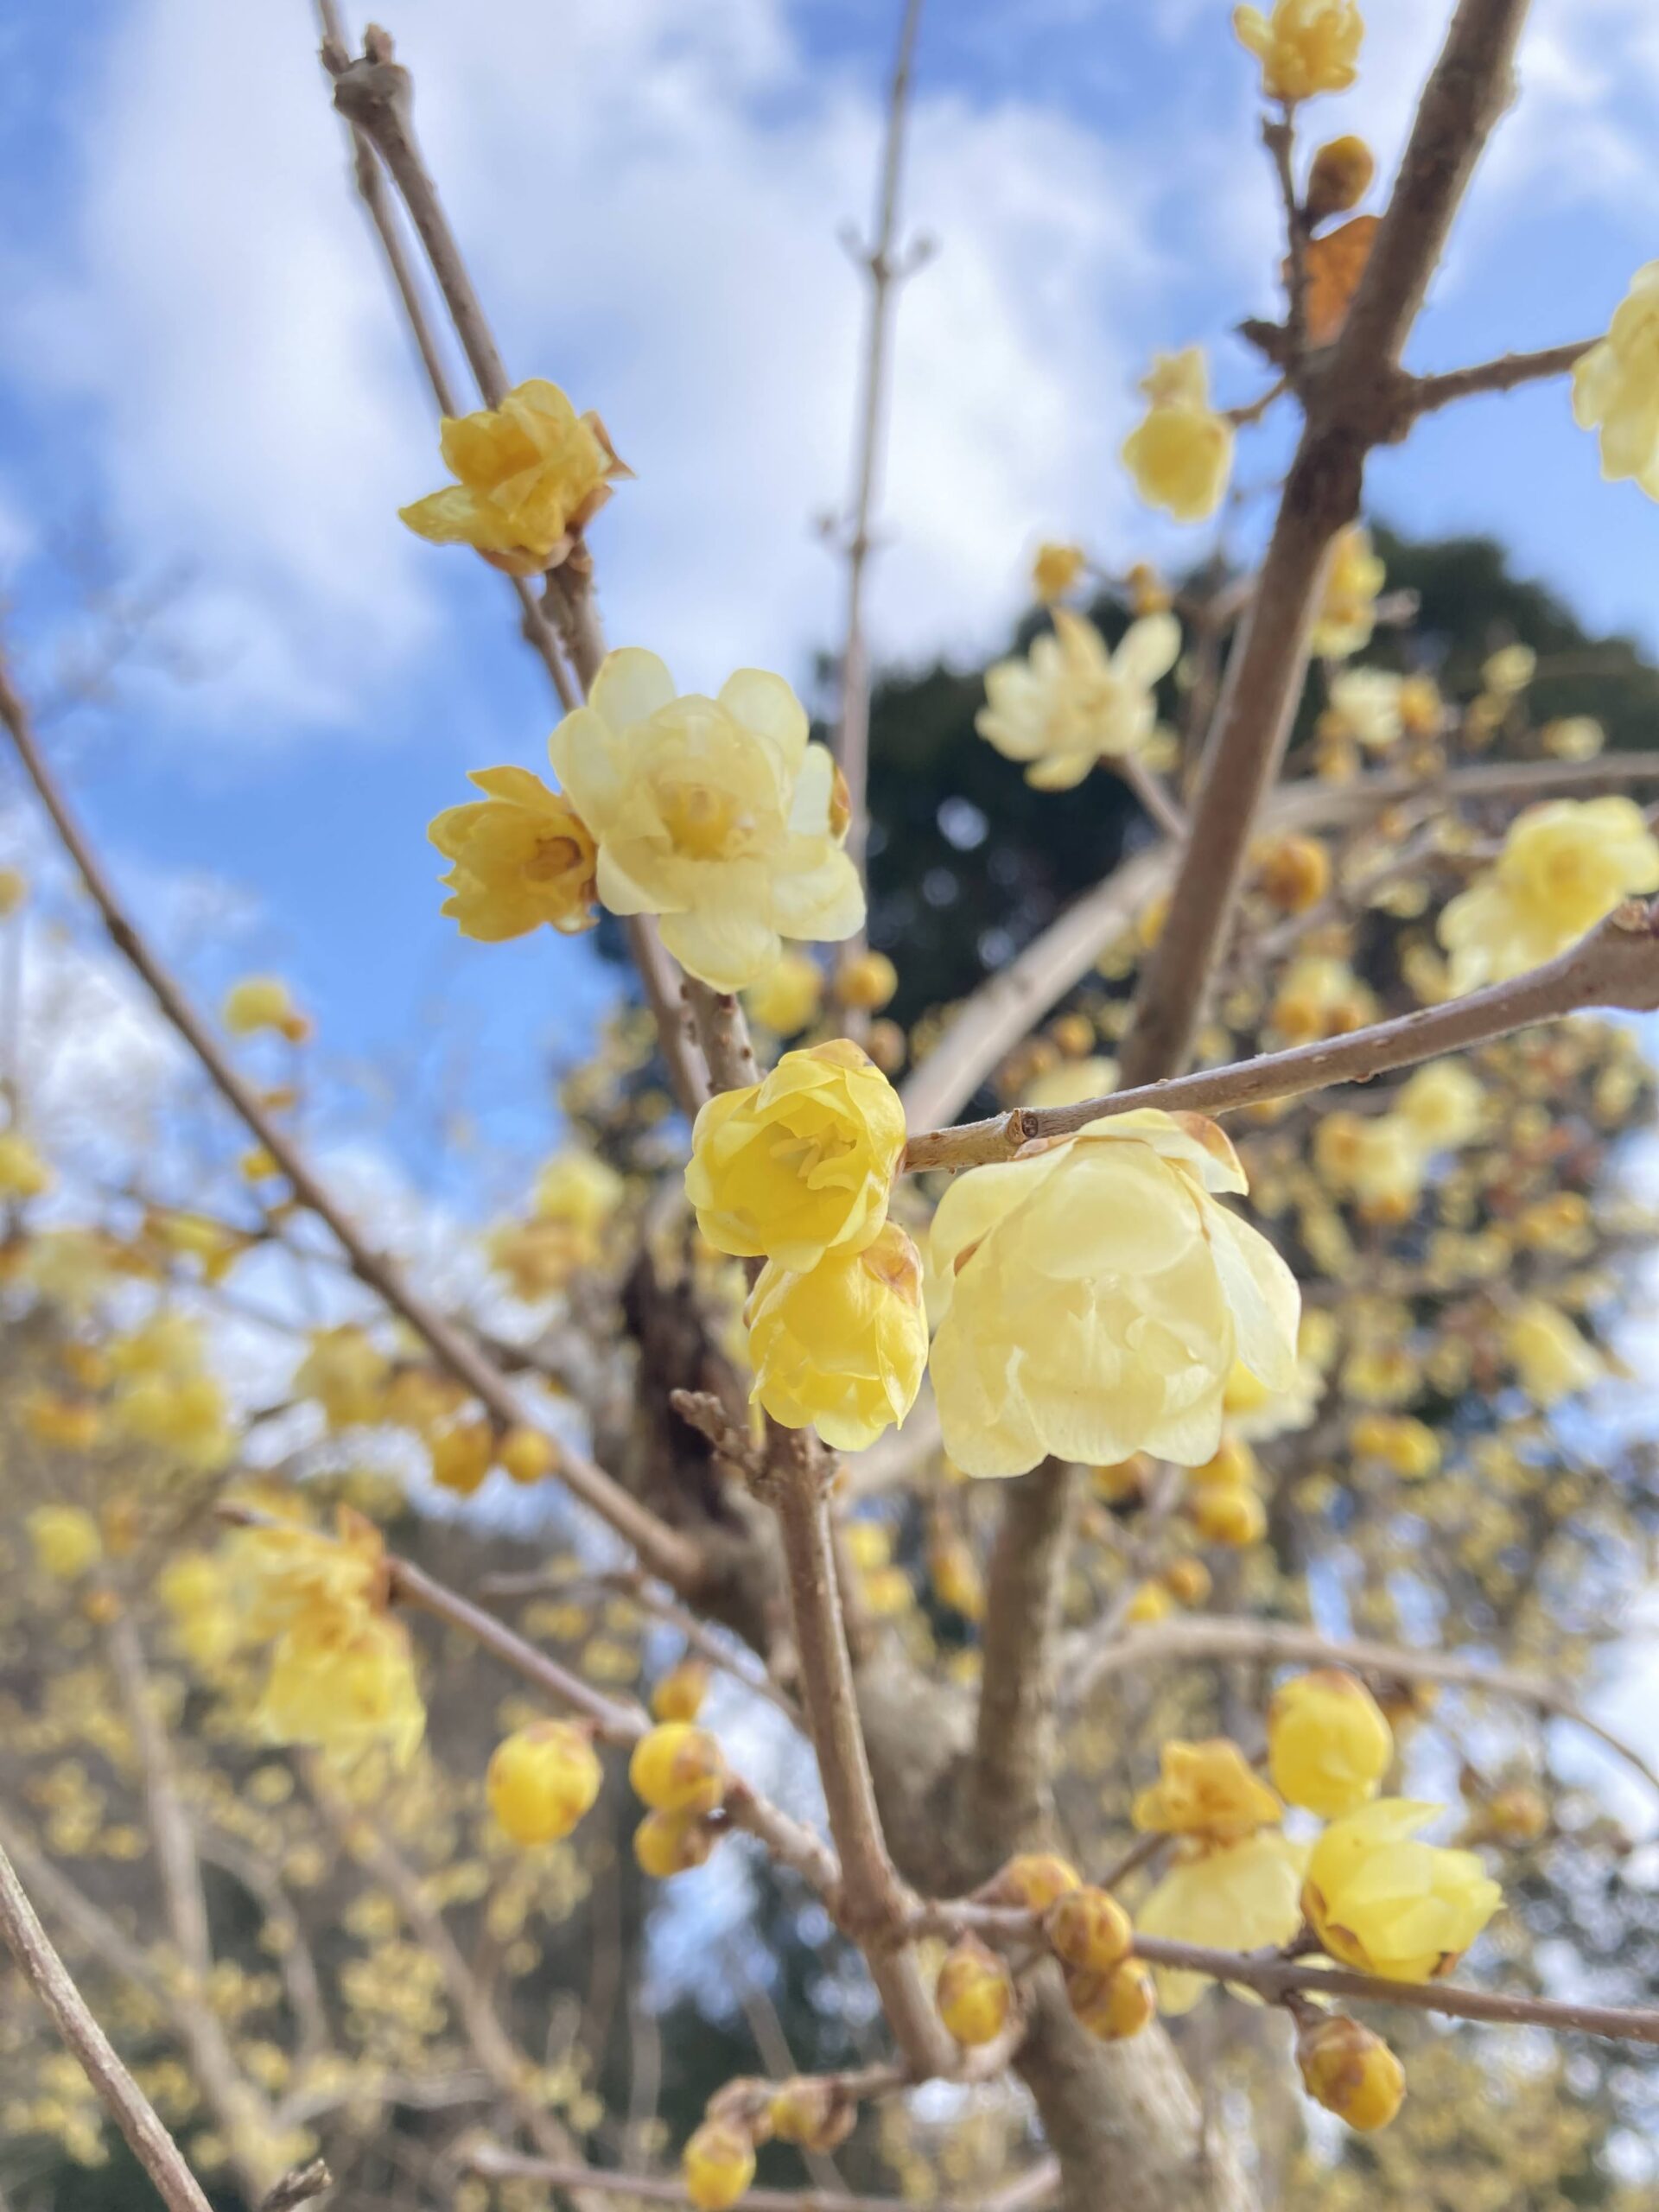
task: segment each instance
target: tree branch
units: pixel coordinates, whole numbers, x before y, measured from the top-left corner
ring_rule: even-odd
[[[759,2187],[747,2190],[741,2201],[747,2212],[1021,2212],[1046,2202],[1054,2188],[1058,2171],[1052,2161],[1044,2160],[1015,2184],[974,2199],[938,2199],[922,2202],[815,2189],[798,2190]],[[683,2205],[694,2202],[679,2177],[646,2176],[529,2158],[493,2144],[479,2144],[466,2150],[462,2162],[467,2170],[484,2178],[537,2180],[555,2189],[586,2189],[632,2197],[643,2202]]]
[[[1416,418],[1472,395],[1507,392],[1528,383],[1567,373],[1598,340],[1588,339],[1530,352],[1512,353],[1483,363],[1442,373],[1408,378],[1402,387],[1399,399],[1400,420],[1396,435],[1403,435]]]
[[[1143,1108],[1215,1114],[1376,1076],[1461,1050],[1592,1007],[1649,1013],[1659,1008],[1659,906],[1622,905],[1568,951],[1516,978],[1344,1035],[1060,1108],[1014,1109],[986,1120],[918,1135],[907,1146],[905,1166],[912,1172],[943,1166],[954,1169],[1014,1158],[1027,1143],[1074,1133],[1093,1120]]]
[[[111,2116],[169,2212],[213,2212],[207,2198],[194,2178],[177,2145],[103,2033],[37,1917],[3,1848],[0,1848],[0,1936],[22,1977],[47,2010],[64,2043],[81,2065],[101,2103]]]

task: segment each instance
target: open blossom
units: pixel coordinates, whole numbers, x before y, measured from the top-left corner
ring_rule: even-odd
[[[787,1052],[761,1084],[715,1096],[698,1114],[684,1182],[702,1235],[715,1249],[741,1258],[766,1256],[798,1273],[811,1268],[830,1251],[861,1252],[880,1232],[906,1139],[903,1109],[889,1081],[849,1039],[834,1039],[818,1046]]]
[[[1195,1743],[1171,1738],[1161,1745],[1160,1781],[1138,1793],[1132,1807],[1133,1825],[1142,1831],[1198,1837],[1213,1842],[1233,1843],[1281,1820],[1284,1808],[1274,1791],[1258,1778],[1236,1744],[1224,1737]]]
[[[667,667],[652,653],[626,648],[607,656],[584,705],[565,717],[550,740],[550,753],[564,790],[598,843],[597,895],[612,912],[659,914],[664,944],[694,975],[717,990],[734,991],[759,982],[779,956],[782,938],[842,940],[862,926],[866,906],[858,872],[841,846],[849,824],[845,791],[826,747],[808,742],[808,717],[785,681],[764,671],[739,670],[715,698],[677,693]]]
[[[1274,1693],[1268,1721],[1269,1769],[1274,1786],[1287,1801],[1331,1819],[1353,1811],[1376,1796],[1393,1756],[1393,1733],[1380,1707],[1358,1678],[1340,1669],[1321,1669],[1293,1678]]]
[[[1424,1980],[1449,1972],[1499,1907],[1503,1895],[1475,1853],[1415,1841],[1415,1832],[1436,1816],[1440,1807],[1389,1797],[1378,1800],[1330,1824],[1318,1838],[1309,1856],[1303,1891],[1303,1906],[1324,1950],[1341,1963],[1395,1980]]]
[[[590,411],[579,416],[563,390],[544,379],[520,383],[497,407],[442,421],[439,448],[445,464],[459,481],[400,510],[400,518],[415,533],[435,543],[467,543],[511,575],[532,575],[564,559],[575,536],[610,496],[611,479],[631,473],[620,462],[599,416]]]
[[[1497,861],[1444,908],[1438,925],[1440,942],[1452,955],[1451,982],[1455,993],[1508,979],[1555,957],[1607,915],[1627,895],[1659,890],[1659,845],[1634,801],[1609,797],[1588,801],[1552,800],[1525,809],[1512,823]]]
[[[1403,732],[1402,698],[1407,678],[1385,670],[1367,667],[1345,669],[1332,681],[1325,724],[1370,750],[1382,751],[1396,742]]]
[[[1142,1904],[1135,1925],[1141,1934],[1225,1949],[1252,1949],[1286,1943],[1296,1934],[1302,1919],[1300,1890],[1307,1848],[1289,1841],[1276,1828],[1265,1828],[1244,1840],[1222,1846],[1188,1844]],[[1208,1978],[1185,1970],[1160,1967],[1155,1971],[1160,2007],[1172,2016],[1190,2011],[1210,1986]]]
[[[1573,371],[1573,415],[1580,427],[1599,429],[1601,474],[1608,480],[1635,480],[1649,498],[1659,499],[1659,260],[1637,270],[1627,296],[1614,314],[1607,335],[1580,359]]]
[[[1277,0],[1269,18],[1255,6],[1239,6],[1234,10],[1233,24],[1237,39],[1261,61],[1264,97],[1290,103],[1323,93],[1342,92],[1352,85],[1357,76],[1357,60],[1365,26],[1356,0]]]
[[[1081,547],[1074,543],[1046,541],[1039,545],[1033,561],[1032,579],[1034,595],[1043,605],[1050,605],[1068,591],[1087,568],[1087,557]]]
[[[442,880],[451,892],[441,912],[455,919],[463,935],[485,942],[499,942],[525,934],[544,923],[568,935],[594,927],[597,849],[593,837],[570,803],[526,769],[505,766],[468,772],[486,798],[449,808],[434,818],[428,838],[454,866]]]
[[[889,1221],[861,1251],[837,1248],[803,1274],[769,1262],[756,1283],[747,1310],[749,1351],[755,1378],[751,1397],[784,1427],[814,1426],[826,1444],[840,1451],[860,1451],[907,1414],[918,1392],[927,1360],[927,1331],[922,1296],[920,1256],[907,1234]]]
[[[1190,1466],[1211,1458],[1221,1440],[1224,1387],[1237,1359],[1272,1389],[1288,1389],[1295,1376],[1299,1294],[1292,1274],[1268,1240],[1224,1207],[1215,1194],[1247,1188],[1236,1154],[1221,1130],[1200,1117],[1146,1109],[1095,1121],[1077,1135],[1031,1147],[1020,1159],[968,1172],[945,1192],[932,1225],[931,1285],[938,1283],[942,1310],[931,1365],[946,1453],[969,1475],[1002,1476],[1024,1472],[1050,1453],[1089,1465],[1114,1465],[1141,1449]]]
[[[1321,601],[1310,640],[1313,653],[1327,658],[1344,658],[1368,645],[1375,628],[1376,602],[1387,579],[1384,563],[1373,550],[1370,533],[1362,524],[1349,525],[1338,535],[1326,573]]]
[[[1122,760],[1143,750],[1154,734],[1157,715],[1154,687],[1173,665],[1180,648],[1179,625],[1169,613],[1144,616],[1131,625],[1112,652],[1090,621],[1064,608],[1054,609],[1052,631],[1033,639],[1027,658],[1008,658],[992,665],[986,673],[987,703],[976,716],[976,728],[1004,757],[1027,764],[1027,781],[1039,790],[1065,790],[1081,783],[1099,760]]]
[[[386,1385],[391,1375],[391,1359],[362,1329],[349,1324],[313,1332],[308,1354],[296,1371],[291,1386],[294,1396],[310,1398],[321,1405],[332,1431],[374,1422],[384,1415]]]
[[[1525,1392],[1539,1404],[1548,1408],[1565,1397],[1590,1388],[1601,1379],[1604,1370],[1600,1358],[1560,1307],[1540,1297],[1525,1300],[1507,1322],[1503,1346]]]
[[[1215,512],[1225,492],[1230,473],[1236,435],[1232,423],[1209,404],[1207,371],[1202,349],[1194,346],[1175,354],[1158,354],[1141,388],[1149,403],[1147,413],[1122,448],[1122,457],[1142,499],[1182,522],[1200,522]]]

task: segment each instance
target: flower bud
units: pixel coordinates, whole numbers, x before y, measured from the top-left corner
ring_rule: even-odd
[[[1318,840],[1302,835],[1288,835],[1273,841],[1258,855],[1257,887],[1268,902],[1285,915],[1300,915],[1318,905],[1331,886],[1332,870],[1328,851]]]
[[[657,1683],[651,1698],[651,1710],[658,1721],[663,1723],[689,1723],[695,1720],[708,1694],[711,1670],[705,1662],[690,1656],[683,1658]]]
[[[1101,1974],[1109,1974],[1131,1953],[1135,1931],[1128,1914],[1108,1891],[1091,1885],[1081,1885],[1057,1898],[1046,1918],[1046,1931],[1051,1949],[1069,1967]]]
[[[1387,2125],[1398,2111],[1405,2093],[1404,2073],[1398,2057],[1382,2039],[1346,2015],[1314,2016],[1305,2019],[1297,2039],[1295,2056],[1306,2088],[1311,2097],[1359,2132],[1370,2132]]]
[[[1190,1607],[1204,1605],[1211,1593],[1212,1580],[1210,1571],[1200,1559],[1187,1554],[1174,1560],[1164,1569],[1162,1579],[1165,1586],[1178,1604]]]
[[[502,1436],[496,1455],[499,1464],[515,1484],[530,1486],[553,1473],[557,1463],[557,1449],[550,1437],[525,1424],[515,1424]]]
[[[67,1581],[77,1580],[100,1560],[103,1547],[97,1523],[85,1510],[73,1506],[48,1503],[31,1508],[25,1522],[37,1567],[54,1579]]]
[[[701,1815],[654,1811],[647,1815],[634,1833],[633,1847],[636,1861],[643,1872],[656,1879],[665,1879],[705,1864],[718,1837]]]
[[[1140,2033],[1154,2018],[1158,2007],[1152,1974],[1141,1961],[1130,1958],[1107,1974],[1073,1969],[1065,1974],[1066,1994],[1075,2018],[1090,2034],[1103,2041],[1123,2040]]]
[[[871,1023],[866,1041],[868,1052],[874,1065],[890,1077],[903,1066],[909,1049],[908,1039],[903,1027],[895,1021],[882,1017]]]
[[[1374,157],[1365,142],[1356,135],[1345,135],[1319,147],[1311,166],[1305,202],[1306,221],[1314,226],[1332,215],[1348,212],[1357,206],[1370,185],[1376,168]]]
[[[1167,1617],[1173,1609],[1173,1602],[1170,1592],[1161,1581],[1147,1580],[1139,1583],[1130,1595],[1122,1614],[1123,1624],[1130,1626],[1153,1624]]]
[[[496,1822],[514,1842],[529,1847],[569,1836],[595,1801],[603,1776],[588,1735],[573,1723],[549,1720],[531,1724],[515,1732],[498,1745],[489,1763],[486,1781],[486,1799]]]
[[[956,1942],[942,1963],[936,1986],[936,2000],[941,2018],[949,2032],[963,2045],[975,2048],[992,2042],[1006,2025],[1014,2004],[1013,1982],[1005,1961],[976,1937],[969,1935]]]
[[[629,1765],[629,1779],[639,1797],[653,1810],[671,1814],[701,1815],[713,1810],[724,1798],[729,1777],[721,1746],[709,1732],[683,1722],[666,1722],[650,1730],[635,1746]]]
[[[774,2094],[767,2108],[771,2128],[778,2139],[812,2153],[827,2153],[836,2148],[851,2132],[856,2119],[856,2105],[831,2082],[803,2075],[783,2082]]]
[[[474,1420],[456,1424],[432,1438],[430,1447],[431,1478],[437,1485],[463,1497],[474,1494],[485,1480],[494,1456],[494,1434],[487,1421]]]
[[[1243,1548],[1262,1539],[1267,1526],[1266,1510],[1260,1497],[1253,1491],[1241,1488],[1216,1488],[1200,1490],[1189,1502],[1186,1510],[1201,1540],[1231,1548]]]
[[[893,960],[881,952],[868,950],[848,957],[840,963],[836,975],[836,995],[843,1006],[873,1013],[883,1010],[897,991],[899,977]]]
[[[1272,1697],[1268,1719],[1269,1769],[1274,1786],[1287,1801],[1331,1819],[1353,1811],[1376,1794],[1393,1755],[1392,1731],[1376,1701],[1357,1676],[1335,1669],[1317,1670],[1285,1682]]]
[[[699,2212],[722,2212],[737,2202],[749,2188],[756,2169],[754,2145],[748,2133],[730,2120],[707,2120],[687,2141],[682,2155],[682,2174],[688,2197]]]
[[[1039,1914],[1046,1913],[1059,1897],[1079,1887],[1081,1878],[1073,1866],[1056,1853],[1021,1853],[1008,1860],[983,1893],[989,1902],[1023,1908]]]
[[[1096,1049],[1096,1036],[1094,1024],[1088,1016],[1079,1012],[1073,1011],[1060,1014],[1051,1025],[1050,1034],[1053,1042],[1066,1058],[1077,1059],[1091,1056]]]
[[[1080,546],[1069,543],[1046,541],[1039,545],[1032,564],[1032,581],[1034,595],[1042,605],[1050,605],[1071,588],[1087,566],[1087,556]]]

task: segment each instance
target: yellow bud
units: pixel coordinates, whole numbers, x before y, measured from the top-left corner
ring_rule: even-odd
[[[230,988],[221,1007],[224,1026],[234,1034],[250,1034],[262,1029],[282,1030],[296,1013],[289,986],[277,976],[255,976],[243,978]]]
[[[769,970],[743,995],[752,1019],[780,1038],[796,1035],[816,1019],[822,1002],[824,976],[817,963],[809,955],[786,947]]]
[[[1136,1503],[1144,1495],[1153,1471],[1153,1462],[1147,1454],[1137,1452],[1126,1460],[1092,1469],[1090,1477],[1091,1485],[1101,1498],[1109,1504]]]
[[[1358,2132],[1370,2132],[1387,2125],[1397,2113],[1405,2094],[1404,2073],[1398,2057],[1382,2039],[1349,2017],[1339,2014],[1305,2019],[1297,2037],[1295,2059],[1309,2095]]]
[[[1078,1889],[1081,1878],[1075,1868],[1058,1854],[1033,1853],[1016,1855],[1005,1865],[984,1893],[995,1903],[1020,1907],[1045,1915],[1061,1896]]]
[[[557,1465],[557,1451],[553,1440],[543,1433],[524,1424],[517,1424],[507,1430],[501,1439],[495,1457],[513,1482],[528,1487],[551,1474]]]
[[[1173,604],[1173,594],[1151,563],[1141,562],[1132,565],[1125,579],[1132,612],[1137,618],[1168,611]]]
[[[19,909],[28,896],[29,887],[27,880],[18,869],[8,867],[0,868],[0,921],[7,918]]]
[[[1032,563],[1032,579],[1034,595],[1040,603],[1047,606],[1062,596],[1075,583],[1086,567],[1086,556],[1082,548],[1073,543],[1046,541],[1040,544]]]
[[[1283,836],[1269,843],[1257,857],[1257,887],[1272,906],[1287,915],[1302,914],[1319,904],[1331,887],[1332,866],[1326,849],[1316,839],[1299,835]]]
[[[883,1018],[871,1022],[866,1040],[868,1052],[874,1065],[885,1075],[893,1076],[903,1066],[909,1050],[908,1039],[902,1027],[895,1021]]]
[[[459,1423],[435,1436],[430,1443],[431,1477],[437,1485],[461,1496],[471,1496],[485,1480],[494,1456],[495,1444],[493,1430],[486,1421],[478,1420]]]
[[[1160,1581],[1143,1580],[1135,1589],[1124,1611],[1123,1620],[1129,1625],[1148,1624],[1166,1618],[1173,1610],[1173,1600],[1169,1591]]]
[[[842,960],[836,973],[836,995],[845,1007],[877,1013],[888,1004],[897,990],[899,977],[893,962],[885,954],[870,949]]]
[[[281,1171],[272,1155],[263,1147],[256,1147],[246,1151],[239,1157],[238,1171],[243,1179],[251,1185],[270,1179],[280,1174]]]
[[[1163,1572],[1163,1582],[1177,1603],[1190,1607],[1204,1605],[1211,1593],[1212,1580],[1210,1571],[1202,1560],[1192,1555],[1184,1555],[1170,1562]]]
[[[1539,1790],[1526,1784],[1513,1784],[1494,1792],[1484,1808],[1486,1827],[1493,1836],[1507,1845],[1518,1846],[1535,1842],[1548,1831],[1550,1818],[1548,1804]]]
[[[724,1755],[718,1742],[709,1732],[684,1722],[672,1721],[654,1726],[636,1745],[630,1761],[629,1779],[638,1796],[656,1812],[698,1815],[714,1810],[724,1799],[729,1778]]]
[[[944,2024],[957,2042],[969,2048],[991,2043],[1004,2028],[1013,2007],[1014,1988],[1006,1963],[975,1936],[966,1936],[953,1945],[941,1966],[936,1986],[936,2002]]]
[[[41,1571],[55,1579],[67,1581],[78,1580],[98,1563],[102,1555],[102,1544],[97,1523],[89,1513],[75,1506],[48,1503],[31,1508],[24,1521],[37,1563]]]
[[[1201,1540],[1230,1548],[1242,1548],[1259,1541],[1267,1530],[1267,1512],[1262,1500],[1253,1491],[1241,1488],[1215,1487],[1200,1490],[1185,1508]]]
[[[634,1832],[633,1845],[635,1859],[642,1872],[653,1878],[666,1879],[704,1864],[718,1838],[701,1814],[650,1812]]]
[[[856,2119],[856,2105],[829,2080],[803,2075],[785,2082],[774,2093],[767,2109],[772,2133],[779,2139],[816,2154],[832,2152],[849,2135]]]
[[[661,1723],[689,1723],[695,1720],[706,1696],[711,1674],[706,1662],[689,1656],[682,1660],[658,1682],[652,1694],[651,1707],[655,1719]]]
[[[1058,1897],[1046,1917],[1046,1931],[1051,1949],[1068,1967],[1109,1975],[1133,1949],[1134,1929],[1128,1914],[1109,1892],[1090,1885],[1081,1885]]]
[[[1393,1735],[1385,1717],[1363,1683],[1352,1675],[1335,1669],[1312,1672],[1283,1683],[1272,1698],[1268,1718],[1269,1769],[1274,1786],[1287,1801],[1331,1819],[1353,1811],[1376,1794],[1393,1756]]]
[[[1350,133],[1320,146],[1312,162],[1305,199],[1305,214],[1309,224],[1316,225],[1334,214],[1346,213],[1357,206],[1370,185],[1375,174],[1375,158],[1363,139]]]
[[[682,2173],[687,2196],[699,2212],[724,2212],[741,2198],[753,2180],[757,2158],[750,2133],[731,2120],[706,2120],[688,2141],[682,2154]]]
[[[1074,2017],[1088,2032],[1101,2041],[1125,2040],[1136,2035],[1153,2021],[1158,2008],[1154,1977],[1142,1962],[1131,1957],[1107,1974],[1072,1969],[1065,1974],[1066,1993]]]
[[[1093,1024],[1085,1014],[1077,1012],[1070,1012],[1058,1016],[1050,1027],[1050,1034],[1052,1041],[1068,1058],[1082,1058],[1093,1053],[1096,1041],[1096,1033]]]
[[[939,1601],[970,1621],[979,1621],[984,1611],[984,1586],[972,1548],[958,1535],[949,1531],[930,1545],[928,1560],[934,1589]]]
[[[546,1720],[523,1726],[497,1746],[486,1773],[486,1798],[496,1822],[512,1841],[529,1847],[568,1837],[596,1800],[602,1777],[599,1761],[586,1732],[567,1721]]]
[[[1224,1434],[1217,1452],[1208,1460],[1188,1471],[1188,1486],[1195,1491],[1213,1487],[1249,1486],[1254,1484],[1259,1472],[1255,1457],[1249,1444],[1235,1435]],[[1227,1386],[1230,1408],[1236,1403],[1235,1378],[1230,1376]]]

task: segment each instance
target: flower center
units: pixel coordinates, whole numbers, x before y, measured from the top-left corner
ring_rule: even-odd
[[[556,836],[537,840],[534,851],[524,865],[523,873],[527,880],[540,883],[556,881],[581,861],[581,851],[575,842],[569,837]]]
[[[661,817],[677,852],[690,858],[710,860],[733,857],[753,829],[753,818],[734,795],[701,784],[674,785],[660,795]]]

